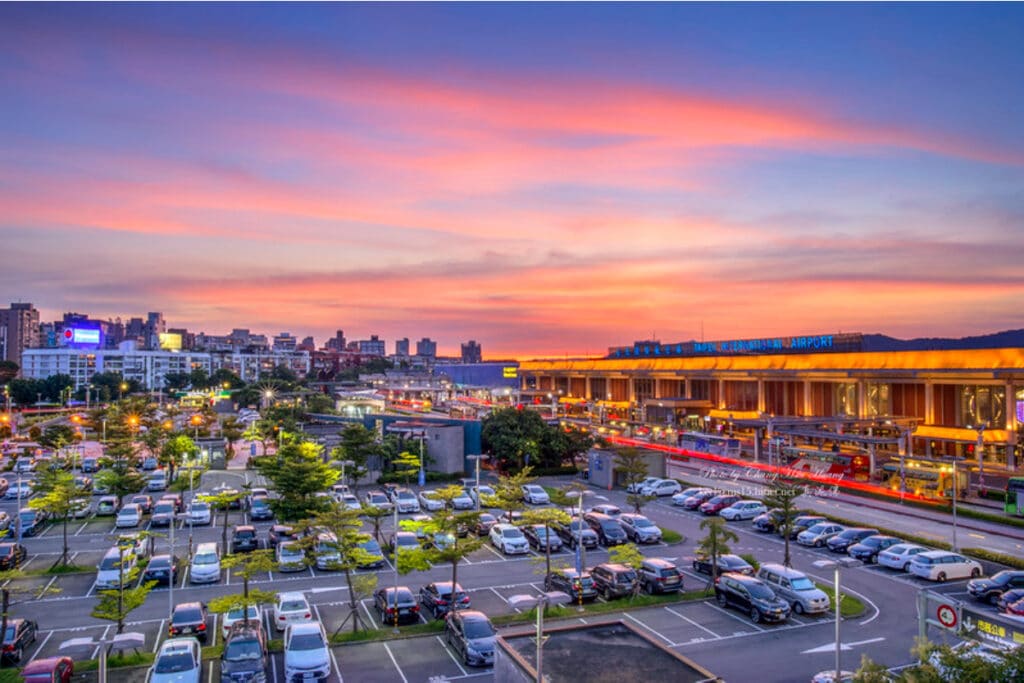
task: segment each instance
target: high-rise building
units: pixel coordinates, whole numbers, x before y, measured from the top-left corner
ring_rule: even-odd
[[[409,357],[410,343],[408,338],[397,339],[395,343],[395,355],[402,357]]]
[[[12,303],[9,309],[0,309],[0,359],[12,361],[21,365],[22,354],[25,349],[39,347],[39,311],[30,303]]]
[[[308,336],[303,338],[296,348],[296,350],[301,351],[312,352],[316,350],[315,340],[313,336]]]
[[[461,359],[463,363],[482,363],[482,348],[475,340],[471,340],[461,345]]]
[[[283,332],[274,337],[272,349],[275,351],[296,351],[297,339],[288,332]]]
[[[425,358],[435,358],[437,350],[437,343],[429,338],[424,337],[416,343],[416,355]]]
[[[359,340],[357,343],[359,353],[365,355],[385,356],[386,352],[385,341],[381,339],[376,335],[372,335],[369,340]]]
[[[166,323],[161,312],[149,312],[144,327],[144,344],[147,349],[160,349],[160,335],[166,333]]]
[[[335,336],[336,337],[328,339],[325,343],[325,349],[335,351],[346,351],[346,341],[343,330],[338,329]]]

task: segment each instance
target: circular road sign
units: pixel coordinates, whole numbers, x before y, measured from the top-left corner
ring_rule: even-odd
[[[937,608],[937,618],[941,625],[947,628],[955,628],[957,621],[956,611],[950,605],[942,604]]]

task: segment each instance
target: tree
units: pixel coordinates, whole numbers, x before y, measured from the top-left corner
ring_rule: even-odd
[[[515,474],[499,475],[498,480],[494,486],[495,495],[484,494],[480,496],[482,503],[488,507],[500,509],[507,513],[507,522],[512,523],[513,517],[512,512],[524,510],[525,506],[523,499],[522,486],[536,480],[531,475],[532,467],[528,466]]]
[[[311,394],[307,397],[305,402],[307,411],[311,413],[322,414],[329,414],[335,412],[335,402],[331,397],[325,394],[317,392]]]
[[[36,490],[42,494],[29,501],[29,507],[43,511],[62,523],[63,535],[62,553],[59,562],[66,567],[69,561],[68,520],[83,503],[83,499],[88,499],[90,493],[76,484],[74,475],[64,471],[43,470],[37,475]]]
[[[621,564],[631,568],[638,573],[643,562],[646,558],[633,543],[627,543],[621,545],[615,546],[609,550],[609,562]],[[633,592],[633,598],[639,594],[642,584],[638,581],[634,583]]]
[[[770,508],[777,509],[779,517],[776,526],[781,534],[784,541],[784,566],[791,567],[790,541],[791,529],[793,521],[799,512],[795,504],[796,499],[805,492],[793,481],[781,480],[770,489],[763,499],[764,504]]]
[[[720,556],[730,552],[727,542],[738,542],[738,536],[726,527],[725,520],[719,517],[709,517],[700,523],[700,528],[708,530],[708,535],[699,542],[696,548],[698,552],[710,558],[711,566],[711,581],[709,586],[714,584],[718,575],[717,561]]]
[[[240,389],[245,387],[246,383],[234,372],[226,368],[219,368],[210,375],[210,382],[213,387],[226,387],[228,389]]]
[[[173,372],[164,374],[164,387],[170,392],[183,390],[189,386],[190,378],[190,373],[180,372]]]
[[[168,468],[169,481],[174,481],[176,467],[188,460],[193,459],[199,455],[200,449],[188,435],[179,432],[170,436],[163,446],[158,457],[160,464]]]
[[[39,439],[39,443],[48,448],[58,451],[75,440],[76,436],[76,431],[70,424],[54,424],[46,427]]]
[[[587,452],[595,443],[593,435],[574,429],[570,430],[548,425],[540,444],[540,466],[547,467],[560,467],[567,463],[574,464],[577,457]]]
[[[139,570],[137,565],[129,570],[125,570],[125,556],[132,550],[132,542],[124,538],[118,539],[119,559],[118,565],[121,570],[118,589],[100,591],[100,600],[92,612],[92,616],[97,618],[115,622],[117,626],[116,634],[123,634],[126,616],[143,604],[152,588],[156,585],[156,581],[148,581],[131,588],[126,587],[129,583],[133,583],[138,576]]]
[[[382,456],[382,445],[376,441],[375,433],[358,423],[352,423],[345,426],[340,433],[341,441],[332,454],[339,460],[350,461],[354,464],[346,469],[346,474],[351,481],[353,490],[357,489],[358,480],[367,473],[367,465],[371,457]]]
[[[536,465],[540,450],[540,444],[545,437],[545,431],[549,428],[537,412],[510,408],[505,408],[494,411],[481,421],[481,434],[483,450],[495,457],[500,468],[517,471],[530,464],[531,458]]]
[[[210,385],[210,379],[209,375],[204,368],[198,367],[190,371],[189,382],[192,389],[197,390],[207,389]]]
[[[614,471],[620,475],[620,480],[632,493],[627,494],[627,502],[634,507],[635,512],[639,515],[642,511],[642,506],[655,497],[642,495],[638,490],[638,486],[648,475],[648,463],[645,457],[636,447],[624,447],[616,450]]]
[[[228,543],[227,536],[230,508],[232,504],[240,500],[244,495],[242,492],[229,490],[225,491],[221,490],[210,494],[201,494],[198,496],[199,500],[206,502],[216,511],[223,511],[222,534],[222,556],[228,556]]]
[[[376,573],[356,574],[354,571],[375,561],[376,557],[361,546],[370,539],[370,535],[362,532],[361,511],[355,510],[333,503],[328,509],[314,514],[305,527],[307,534],[299,543],[314,549],[320,544],[319,533],[326,533],[327,537],[323,542],[335,558],[327,568],[344,572],[349,594],[350,613],[334,633],[340,632],[351,618],[353,634],[359,630],[361,619],[359,612],[360,601],[372,594],[377,584],[377,577]]]
[[[16,377],[20,368],[19,364],[13,361],[7,360],[0,360],[0,384],[6,384]]]
[[[400,476],[404,477],[406,486],[410,485],[411,477],[419,472],[420,464],[419,455],[404,451],[393,460],[393,465],[395,468],[395,473]]]
[[[285,443],[275,456],[262,456],[255,459],[255,466],[260,473],[273,483],[280,496],[270,501],[271,508],[283,520],[293,520],[306,519],[316,512],[325,510],[329,499],[315,495],[325,490],[335,483],[340,473],[322,461],[322,446],[307,442]]]
[[[363,504],[361,513],[369,523],[372,529],[372,534],[379,544],[383,546],[381,535],[381,528],[384,521],[393,515],[393,512],[384,508]]]
[[[32,596],[26,600],[37,600],[46,595],[61,592],[58,588],[51,586],[40,587],[34,584],[27,585],[23,583],[18,583],[18,579],[23,579],[28,576],[21,569],[0,570],[0,634],[5,634],[10,616],[10,606],[17,603],[12,602],[12,595],[25,594]],[[15,652],[15,661],[21,662],[23,653]]]
[[[240,421],[233,417],[226,418],[221,426],[221,434],[226,440],[227,460],[233,459],[235,452],[235,448],[234,443],[244,435],[244,426]]]
[[[543,525],[545,532],[545,538],[549,539],[553,536],[552,525],[568,525],[571,521],[570,516],[564,511],[558,508],[536,508],[525,511],[523,515],[523,522],[526,524],[537,525]],[[545,578],[551,571],[551,554],[550,543],[545,543]]]
[[[259,589],[250,589],[250,580],[253,576],[273,571],[276,567],[272,550],[256,550],[247,553],[223,556],[221,560],[222,567],[235,570],[235,575],[241,577],[243,582],[243,592],[239,594],[224,595],[211,599],[208,606],[212,612],[225,614],[236,609],[242,609],[244,623],[248,627],[248,607],[271,603],[276,599],[276,592]]]
[[[14,403],[20,406],[28,406],[34,404],[39,398],[42,392],[42,386],[40,381],[28,378],[17,378],[10,380],[8,385],[11,399]]]
[[[937,645],[924,640],[918,642],[912,652],[919,663],[902,669],[896,674],[889,673],[886,667],[875,663],[866,655],[862,656],[861,665],[853,679],[859,683],[944,683],[948,681],[984,681],[988,683],[1016,683],[1024,679],[1024,647],[1007,648],[998,658],[980,656],[969,648],[959,648],[948,645]]]

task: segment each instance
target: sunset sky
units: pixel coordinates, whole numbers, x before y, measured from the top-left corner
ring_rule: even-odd
[[[958,336],[1024,327],[1024,5],[953,5],[541,4],[189,5],[3,4],[0,9],[0,303],[31,301],[49,321],[70,310],[104,318],[162,311],[171,326],[221,335],[235,327],[323,339],[340,327],[349,339],[369,338],[432,337],[447,354],[472,337],[483,345],[485,358],[596,353],[638,339],[720,339],[860,331],[899,336]]]

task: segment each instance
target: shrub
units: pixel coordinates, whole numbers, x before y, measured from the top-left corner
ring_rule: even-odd
[[[995,552],[979,548],[963,548],[962,552],[973,557],[1016,568],[1017,569],[1024,569],[1024,559],[1018,557]]]
[[[739,555],[743,559],[754,568],[755,572],[760,568],[760,564],[753,554],[749,553]]]
[[[418,481],[418,473],[410,476],[400,473],[391,472],[381,475],[377,480],[377,484],[392,483],[404,484],[407,479],[414,484]],[[426,482],[449,482],[456,481],[465,476],[464,472],[445,473],[432,471],[428,471],[424,473]]]

